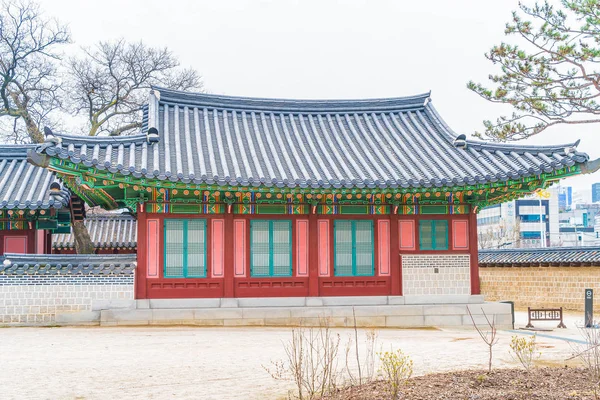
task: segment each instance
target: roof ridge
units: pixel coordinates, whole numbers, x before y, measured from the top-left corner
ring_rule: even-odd
[[[328,112],[357,111],[386,111],[398,109],[417,108],[423,108],[430,97],[431,91],[411,96],[380,98],[354,99],[307,99],[271,98],[236,96],[180,91],[156,86],[151,87],[160,94],[160,103],[185,104],[193,106],[203,106],[209,108],[232,108],[244,110],[269,111],[308,112],[314,111],[324,113]]]
[[[567,247],[562,247],[540,248],[522,248],[500,249],[480,249],[479,252],[480,254],[485,253],[506,253],[529,252],[533,253],[536,252],[541,252],[564,251],[600,251],[600,246],[569,246]]]
[[[131,219],[135,219],[132,215],[126,214],[97,214],[89,213],[86,215],[86,219],[100,219],[104,218],[108,219],[115,218]]]
[[[33,149],[38,145],[36,144],[12,145],[8,144],[0,144],[0,158],[12,158],[27,159],[27,152],[29,149]]]

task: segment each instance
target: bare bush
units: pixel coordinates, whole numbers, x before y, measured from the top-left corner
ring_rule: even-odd
[[[286,360],[272,362],[270,367],[262,367],[276,380],[291,380],[295,383],[296,389],[295,396],[301,400],[307,400],[316,399],[330,393],[336,388],[339,379],[338,362],[338,354],[340,339],[340,335],[332,332],[327,320],[321,318],[318,327],[292,329],[292,338],[284,344],[286,355]]]
[[[590,328],[585,327],[586,324],[577,327],[583,340],[582,343],[571,344],[574,355],[567,360],[578,358],[583,363],[589,380],[589,384],[593,391],[595,399],[600,399],[600,329],[596,328],[593,323],[590,323]]]
[[[358,329],[357,328],[355,312],[353,307],[353,316],[354,340],[351,336],[346,344],[345,353],[345,369],[350,385],[360,385],[372,381],[375,374],[375,349],[377,344],[378,332],[376,329],[369,329],[365,331],[365,355],[361,358],[359,347]],[[350,365],[350,360],[352,352],[357,364],[357,372],[354,373]]]

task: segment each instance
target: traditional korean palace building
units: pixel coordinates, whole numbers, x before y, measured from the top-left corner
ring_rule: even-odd
[[[595,170],[598,162],[589,162],[587,155],[576,150],[577,143],[555,146],[522,146],[471,141],[453,132],[435,111],[429,94],[398,98],[363,100],[287,100],[234,97],[180,92],[155,87],[145,108],[143,134],[121,137],[51,136],[46,143],[29,150],[29,161],[56,174],[71,192],[88,204],[109,210],[125,207],[137,215],[137,267],[135,275],[135,299],[351,296],[467,296],[479,294],[476,213],[481,208],[525,195],[565,177]]]

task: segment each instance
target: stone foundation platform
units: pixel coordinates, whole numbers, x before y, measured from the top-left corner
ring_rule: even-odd
[[[434,296],[311,297],[259,298],[120,300],[98,300],[93,303],[91,311],[56,314],[56,323],[64,325],[136,326],[161,325],[226,326],[317,326],[325,320],[332,327],[353,327],[353,310],[356,317],[356,324],[360,327],[395,328],[449,327],[472,327],[472,322],[467,310],[468,306],[477,324],[485,324],[483,313],[495,321],[498,329],[511,329],[513,324],[510,304],[484,302],[482,296],[457,295]]]

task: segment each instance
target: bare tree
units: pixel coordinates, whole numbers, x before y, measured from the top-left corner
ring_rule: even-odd
[[[157,85],[180,90],[202,90],[203,86],[200,76],[194,69],[179,69],[179,60],[166,48],[156,48],[148,47],[141,42],[127,43],[122,39],[115,42],[100,42],[94,49],[85,49],[84,56],[71,59],[69,63],[70,87],[69,103],[74,113],[86,116],[87,121],[86,134],[93,136],[104,134],[111,135],[125,135],[141,128],[141,112],[150,86]]]
[[[467,307],[467,311],[471,319],[473,325],[483,342],[487,345],[488,349],[488,374],[492,372],[493,350],[493,346],[498,343],[496,323],[494,315],[491,320],[490,320],[483,309],[481,309],[482,314],[485,321],[485,324],[489,330],[486,330],[486,328],[480,328],[478,324],[472,314],[468,305]]]
[[[60,58],[58,47],[70,41],[70,35],[66,27],[51,19],[45,19],[36,3],[25,1],[5,1],[1,3],[0,12],[0,117],[13,118],[13,132],[17,142],[21,140],[25,131],[32,142],[40,143],[44,141],[44,136],[41,131],[41,126],[50,124],[49,114],[61,106],[59,95],[59,84],[56,79],[57,62]]]

